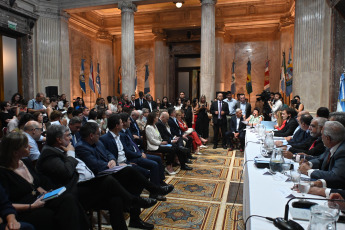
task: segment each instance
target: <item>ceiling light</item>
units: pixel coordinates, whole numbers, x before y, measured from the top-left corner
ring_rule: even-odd
[[[177,8],[181,8],[183,4],[183,2],[177,2],[175,3]]]

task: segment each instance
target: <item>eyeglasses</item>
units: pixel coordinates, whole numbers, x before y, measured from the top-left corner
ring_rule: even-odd
[[[36,128],[32,129],[35,130],[43,132],[43,128]]]
[[[317,126],[315,125],[310,124],[310,127],[315,128]]]

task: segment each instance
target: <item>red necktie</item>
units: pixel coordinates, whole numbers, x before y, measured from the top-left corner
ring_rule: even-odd
[[[315,140],[309,149],[310,150],[314,148],[317,140]]]
[[[331,151],[329,149],[329,152],[327,160],[327,164],[325,165],[328,165],[330,161],[331,155]]]

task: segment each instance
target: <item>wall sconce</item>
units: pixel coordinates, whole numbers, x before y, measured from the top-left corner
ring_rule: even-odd
[[[185,1],[179,1],[177,2],[173,2],[176,6],[177,8],[181,8],[184,2]]]

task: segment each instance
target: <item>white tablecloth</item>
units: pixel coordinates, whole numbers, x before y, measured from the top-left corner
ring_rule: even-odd
[[[257,169],[253,161],[256,156],[260,155],[261,151],[261,144],[255,143],[258,139],[255,133],[251,130],[247,130],[246,135],[245,162],[248,161],[245,166],[243,178],[244,182],[243,201],[243,209],[244,221],[251,215],[258,215],[275,218],[278,217],[284,217],[284,211],[286,202],[289,200],[286,196],[286,192],[294,195],[300,197],[301,195],[291,191],[293,184],[292,182],[288,182],[276,180],[270,175],[263,175],[265,169]],[[256,217],[251,217],[247,224],[247,229],[261,230],[278,229],[273,224],[273,223],[265,219]],[[307,221],[297,221],[307,230],[308,223]],[[314,201],[313,202],[323,203],[326,201]],[[338,226],[345,230],[345,225]],[[317,197],[319,196],[307,195],[307,197]],[[295,166],[295,170],[297,169],[298,165],[296,162]],[[289,219],[292,219],[291,214],[289,214]]]

